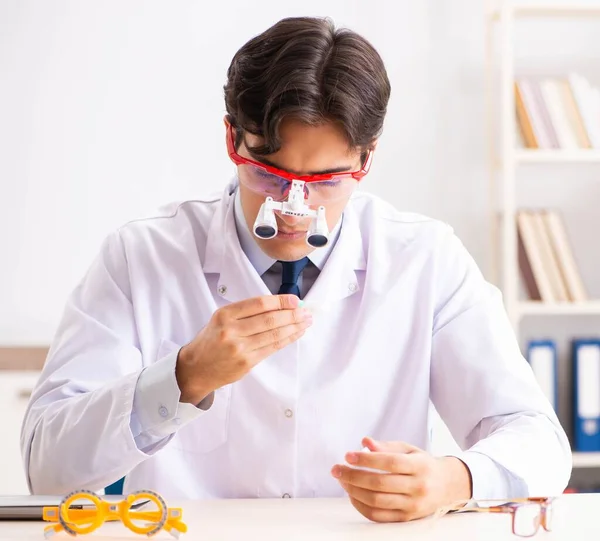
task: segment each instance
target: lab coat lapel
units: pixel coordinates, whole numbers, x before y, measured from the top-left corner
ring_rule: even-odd
[[[344,212],[342,225],[338,239],[324,267],[316,281],[307,294],[305,299],[307,303],[326,304],[340,300],[360,291],[360,281],[357,275],[357,271],[364,271],[366,267],[366,259],[364,253],[363,241],[357,217],[350,202]]]
[[[271,294],[264,282],[250,262],[241,248],[236,228],[233,208],[235,183],[231,183],[226,189],[210,225],[203,268],[205,273],[215,273],[219,275],[217,294],[231,302],[237,302],[252,297]],[[344,212],[342,225],[339,237],[322,271],[305,298],[306,302],[322,304],[330,303],[347,297],[359,291],[361,286],[356,272],[366,270],[363,241],[357,217],[350,202]]]
[[[217,286],[217,294],[230,302],[238,302],[249,298],[271,294],[264,282],[243,251],[238,238],[235,222],[234,211],[235,183],[230,183],[224,193],[219,206],[212,219],[209,229],[203,268],[205,274],[214,273],[219,275]]]

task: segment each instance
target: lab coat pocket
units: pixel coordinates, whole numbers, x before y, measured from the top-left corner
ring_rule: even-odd
[[[208,453],[217,449],[226,443],[228,436],[231,386],[228,385],[214,391],[214,401],[208,410],[204,411],[195,419],[184,425],[178,430],[170,443],[170,447],[178,449],[187,453],[200,454]],[[160,359],[181,347],[166,339],[162,339],[157,356]]]

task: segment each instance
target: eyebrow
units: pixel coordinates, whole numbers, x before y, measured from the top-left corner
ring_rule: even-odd
[[[306,175],[321,175],[338,173],[350,171],[351,166],[342,166],[314,172],[307,173]],[[298,174],[298,176],[303,176],[294,171],[290,171],[283,169],[269,160],[265,158],[261,158],[258,162],[277,169],[293,174]]]

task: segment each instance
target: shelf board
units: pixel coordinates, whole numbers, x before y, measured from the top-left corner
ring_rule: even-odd
[[[520,149],[515,152],[515,160],[520,163],[600,163],[600,149],[564,150],[530,150]]]
[[[572,452],[573,460],[573,466],[579,468],[587,468],[600,467],[600,452]]]
[[[600,301],[595,300],[579,303],[571,302],[551,303],[536,301],[530,301],[520,302],[517,307],[519,315],[600,315]]]
[[[579,4],[564,4],[562,5],[552,4],[546,5],[515,6],[511,9],[515,18],[535,18],[552,17],[567,18],[571,17],[575,18],[586,17],[600,17],[600,6],[594,6]],[[495,10],[491,16],[494,21],[500,20],[501,10]]]

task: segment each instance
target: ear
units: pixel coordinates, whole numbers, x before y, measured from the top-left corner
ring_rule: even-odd
[[[229,151],[232,139],[233,137],[233,143],[235,147],[235,136],[233,132],[234,129],[229,119],[229,115],[225,115],[223,120],[225,127],[225,147]]]
[[[225,125],[225,129],[226,145],[227,143],[232,129],[233,129],[231,124],[229,120],[229,116],[225,115],[223,119],[224,125]]]

